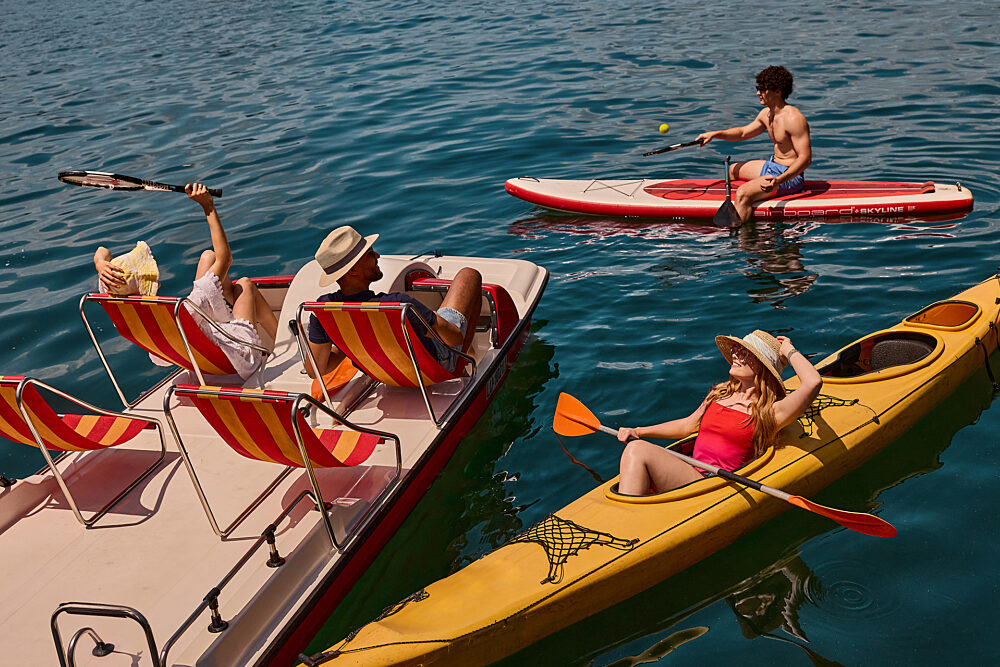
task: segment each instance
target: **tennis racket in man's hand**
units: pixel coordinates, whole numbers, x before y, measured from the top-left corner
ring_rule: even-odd
[[[146,180],[119,174],[91,171],[65,171],[58,174],[59,180],[67,184],[115,190],[135,190],[185,192],[184,187]],[[208,193],[214,197],[222,197],[222,190],[209,188]]]

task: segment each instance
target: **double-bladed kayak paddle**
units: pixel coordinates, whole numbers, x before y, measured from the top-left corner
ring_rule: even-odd
[[[787,502],[795,506],[828,518],[849,529],[869,536],[888,537],[896,535],[897,531],[892,525],[880,518],[870,514],[845,511],[827,507],[808,500],[762,484],[756,481],[692,458],[671,449],[665,450],[692,466],[716,475],[731,482],[745,486]],[[565,393],[560,393],[553,421],[553,430],[558,434],[568,436],[577,436],[586,435],[598,431],[617,437],[618,431],[601,424],[595,415],[577,399]]]

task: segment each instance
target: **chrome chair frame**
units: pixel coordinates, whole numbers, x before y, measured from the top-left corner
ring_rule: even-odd
[[[186,297],[178,297],[174,307],[173,318],[181,337],[186,352],[198,381],[199,385],[207,385],[201,370],[196,362],[194,354],[180,321],[181,306],[186,303],[188,308],[202,318],[226,338],[240,345],[249,347],[262,353],[262,359],[258,371],[262,370],[270,353],[266,348],[237,338],[225,331],[212,319]],[[131,408],[143,399],[144,395],[132,402],[128,402],[113,372],[86,316],[84,308],[87,302],[97,302],[106,300],[123,298],[97,293],[89,293],[82,296],[79,306],[79,310],[81,318],[100,359],[121,401],[126,408]],[[147,297],[129,297],[133,302],[144,303],[159,303],[158,299]]]
[[[443,345],[450,348],[410,304],[388,304],[379,304],[379,310],[400,310],[400,319],[409,357],[419,384],[419,388],[428,414],[438,429],[443,428],[444,416],[440,419],[435,415],[415,354],[412,341],[406,326],[406,316],[411,311],[433,337]],[[296,313],[295,326],[292,331],[298,341],[298,347],[301,357],[308,353],[308,359],[302,358],[305,367],[311,365],[317,377],[321,377],[316,360],[309,345],[307,335],[305,340],[299,340],[306,330],[302,323],[302,315],[307,304],[303,303],[298,306]],[[330,302],[321,304],[322,308],[328,310],[365,310],[371,307],[362,303],[346,303]],[[453,353],[467,360],[473,366],[470,374],[473,378],[478,370],[476,360],[470,354],[452,349]],[[321,380],[320,385],[327,402],[332,405],[330,396],[325,385]],[[359,369],[363,374],[365,369]]]
[[[307,394],[290,394],[295,397],[290,406],[292,423],[297,445],[323,517],[325,527],[334,549],[342,550],[361,526],[363,521],[388,494],[401,476],[402,468],[401,443],[398,437],[394,434],[356,425]],[[307,453],[296,417],[303,402],[308,403],[322,411],[336,421],[356,431],[377,436],[395,442],[396,466],[395,473],[369,507],[356,521],[354,530],[346,534],[343,545],[338,541],[329,517],[329,511],[323,498],[314,469]],[[177,387],[172,385],[164,396],[163,406],[164,412],[200,501],[214,531],[220,538],[227,538],[277,486],[280,481],[298,466],[287,466],[250,505],[245,508],[225,529],[220,529],[183,442],[170,408],[170,400]],[[242,392],[228,391],[224,388],[185,389],[185,391],[201,395],[243,397]]]
[[[37,379],[25,377],[16,388],[15,399],[19,410],[47,464],[78,521],[88,528],[94,524],[118,502],[154,471],[164,459],[166,451],[162,424],[156,419],[144,416],[140,417],[133,415],[106,410],[92,405]],[[53,458],[44,445],[37,428],[24,407],[22,397],[24,389],[30,385],[38,386],[76,405],[103,416],[122,417],[144,421],[155,425],[161,447],[160,454],[156,461],[122,491],[100,509],[89,520],[84,518]]]

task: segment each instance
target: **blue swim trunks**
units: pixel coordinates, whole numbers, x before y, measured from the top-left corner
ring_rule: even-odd
[[[804,173],[802,173],[778,185],[777,196],[796,193],[802,189],[804,185]],[[771,175],[776,177],[787,171],[788,167],[782,164],[775,162],[773,156],[767,160],[761,170],[760,176]]]

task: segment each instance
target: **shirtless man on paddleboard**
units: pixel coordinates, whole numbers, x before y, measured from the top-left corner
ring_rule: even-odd
[[[731,166],[730,177],[747,181],[735,193],[734,204],[742,222],[751,219],[754,205],[758,202],[780,195],[795,193],[803,187],[805,169],[811,164],[811,143],[808,123],[799,109],[785,102],[793,88],[793,76],[782,66],[768,66],[756,76],[758,98],[764,107],[752,122],[745,126],[703,133],[696,138],[705,145],[714,139],[741,141],[755,137],[766,130],[774,145],[774,153],[770,159],[739,162]]]

